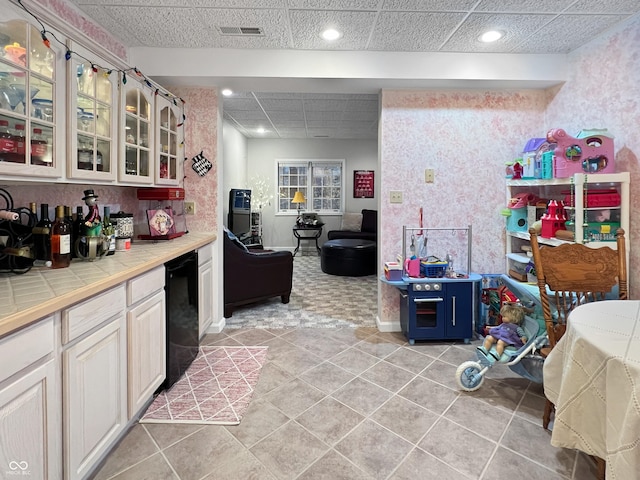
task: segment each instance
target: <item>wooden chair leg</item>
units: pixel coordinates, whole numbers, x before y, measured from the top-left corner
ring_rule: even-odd
[[[600,480],[605,480],[606,470],[606,461],[603,459],[598,457],[594,457],[595,461],[596,461],[597,473],[597,479]]]
[[[555,408],[554,404],[547,399],[545,405],[544,411],[542,419],[543,419],[543,428],[548,429],[548,426],[550,422],[551,414],[555,409]]]

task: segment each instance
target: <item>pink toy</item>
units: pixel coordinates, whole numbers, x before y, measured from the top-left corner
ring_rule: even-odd
[[[554,178],[567,178],[576,173],[614,173],[614,150],[613,137],[607,135],[606,129],[596,130],[583,130],[575,138],[570,136],[562,129],[551,129],[547,134],[547,142],[556,144],[554,152],[555,157],[554,166]]]
[[[548,205],[547,211],[541,218],[542,227],[540,236],[546,238],[553,238],[558,230],[565,230],[566,216],[563,203],[561,201],[551,200]]]

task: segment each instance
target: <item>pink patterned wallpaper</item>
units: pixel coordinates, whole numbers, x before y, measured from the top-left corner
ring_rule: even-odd
[[[488,92],[474,91],[383,91],[381,125],[381,160],[380,250],[383,261],[394,260],[402,248],[402,225],[417,226],[419,207],[424,209],[424,225],[436,227],[463,227],[471,223],[473,227],[472,270],[478,273],[503,273],[505,269],[504,218],[498,212],[505,206],[504,163],[516,158],[529,138],[544,136],[549,128],[560,127],[575,133],[583,128],[608,128],[615,136],[617,170],[632,172],[631,213],[640,208],[640,180],[638,160],[640,149],[640,111],[637,100],[640,96],[640,20],[636,19],[624,28],[569,56],[573,73],[565,85],[546,91]],[[632,298],[640,298],[637,291],[640,284],[640,251],[633,249],[633,240],[638,238],[640,228],[632,213],[629,241],[632,246],[630,264],[630,285]],[[382,285],[379,316],[382,322],[399,321],[397,293],[394,288]],[[404,204],[389,204],[390,190],[403,191]],[[435,184],[424,184],[424,171],[427,167],[435,169]]]

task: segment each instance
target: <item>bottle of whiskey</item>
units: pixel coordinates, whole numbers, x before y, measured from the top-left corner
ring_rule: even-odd
[[[51,228],[51,268],[64,268],[69,266],[71,261],[71,225],[65,219],[65,206],[57,206],[56,209],[55,221]]]
[[[48,208],[48,204],[44,203],[40,205],[40,219],[32,230],[34,243],[35,257],[38,260],[47,261],[51,260],[51,231],[52,223],[49,218]]]
[[[112,223],[110,217],[110,207],[105,205],[104,209],[103,224],[103,234],[109,238],[109,246],[108,250],[106,254],[108,256],[114,254],[116,250],[116,246],[115,227]]]
[[[82,235],[84,222],[83,207],[81,206],[76,206],[76,211],[75,218],[72,223],[72,248],[71,250],[72,258],[77,258],[77,254],[75,248],[75,243],[78,238]]]

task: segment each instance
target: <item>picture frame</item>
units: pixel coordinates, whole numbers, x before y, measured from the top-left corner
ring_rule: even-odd
[[[175,223],[173,210],[169,207],[164,209],[157,209],[147,210],[147,214],[150,236],[155,237],[165,236],[176,233]]]
[[[354,183],[353,198],[374,198],[374,171],[370,170],[354,170]]]

